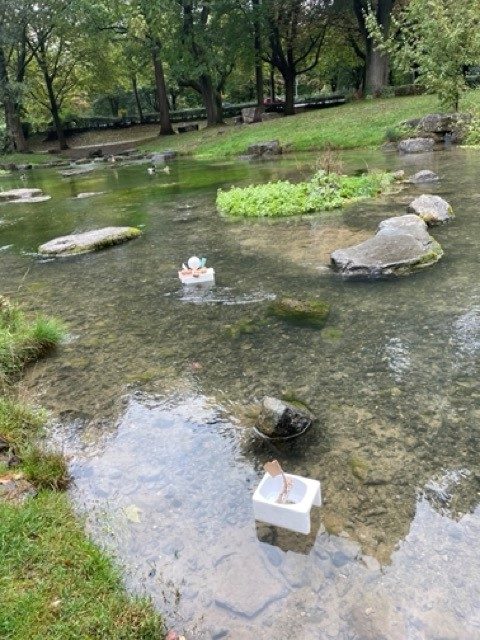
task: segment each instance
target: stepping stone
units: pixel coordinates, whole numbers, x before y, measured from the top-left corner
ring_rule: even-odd
[[[454,216],[452,208],[448,202],[440,197],[435,195],[428,195],[424,194],[413,200],[407,207],[407,212],[416,214],[430,226],[444,223],[450,221]]]
[[[380,223],[376,235],[357,245],[343,249],[336,250],[331,255],[331,266],[343,275],[349,277],[378,277],[392,275],[405,275],[435,263],[443,256],[443,249],[428,232],[426,223],[417,215],[405,215],[387,219]]]
[[[122,243],[140,236],[142,232],[138,229],[133,227],[107,227],[78,234],[74,234],[57,238],[41,245],[38,249],[38,253],[42,256],[47,257],[64,257],[92,252]]]

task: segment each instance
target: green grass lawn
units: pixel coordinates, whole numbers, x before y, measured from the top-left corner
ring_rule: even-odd
[[[18,153],[8,154],[4,154],[0,153],[0,164],[27,164],[38,165],[47,164],[60,159],[60,158],[52,154],[30,153],[22,154]]]
[[[0,296],[0,443],[8,443],[10,451],[0,457],[0,477],[2,481],[29,483],[39,492],[35,497],[28,497],[20,504],[0,497],[0,639],[5,640],[160,640],[164,637],[163,622],[149,601],[129,597],[124,589],[118,572],[108,558],[86,537],[81,524],[77,522],[66,494],[61,492],[68,484],[67,464],[62,456],[45,450],[41,441],[45,419],[44,411],[30,409],[17,401],[13,384],[28,363],[44,355],[62,339],[65,330],[57,322],[44,318],[28,319],[17,306]]]
[[[403,120],[419,117],[439,110],[438,101],[434,95],[418,96],[360,101],[332,108],[308,112],[291,117],[277,119],[259,124],[238,126],[229,125],[154,140],[139,146],[146,150],[172,149],[183,154],[191,154],[200,158],[212,159],[239,155],[246,152],[247,147],[255,142],[273,139],[277,139],[291,151],[323,150],[329,145],[339,149],[348,149],[377,146],[384,142],[387,129],[392,128]],[[477,110],[480,103],[480,89],[466,93],[461,106],[464,111]]]

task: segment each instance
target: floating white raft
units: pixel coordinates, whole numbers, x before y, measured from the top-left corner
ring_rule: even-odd
[[[286,502],[277,501],[282,494],[283,480],[282,475],[272,476],[266,472],[253,496],[253,507],[256,520],[304,534],[309,534],[311,529],[310,514],[312,506],[321,506],[321,489],[319,481],[289,474],[284,474],[286,479],[291,482]]]
[[[213,268],[205,268],[198,270],[186,270],[188,271],[181,270],[177,273],[182,284],[187,285],[191,285],[205,283],[210,283],[214,282],[215,278],[215,272]]]

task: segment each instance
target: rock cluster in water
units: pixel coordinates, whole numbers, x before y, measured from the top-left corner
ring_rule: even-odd
[[[331,265],[345,276],[359,276],[374,277],[406,274],[416,270],[436,263],[443,255],[443,249],[428,232],[426,223],[417,215],[406,215],[387,219],[381,222],[375,235],[358,245],[334,251],[331,255]]]
[[[262,401],[261,406],[261,410],[256,423],[256,429],[263,435],[272,439],[288,439],[296,437],[302,434],[313,425],[316,419],[314,415],[305,407],[299,403],[291,403],[275,398],[267,396]]]
[[[91,252],[122,243],[135,238],[141,235],[141,231],[134,227],[108,227],[78,234],[74,234],[57,238],[41,245],[38,249],[38,253],[43,256],[54,257],[63,257],[81,254]]]

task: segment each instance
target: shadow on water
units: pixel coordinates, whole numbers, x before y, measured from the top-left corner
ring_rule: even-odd
[[[480,155],[467,150],[411,159],[371,152],[345,154],[347,170],[382,167],[437,170],[443,181],[433,189],[450,200],[457,214],[455,223],[432,231],[446,251],[440,264],[408,278],[374,282],[345,282],[328,271],[329,252],[366,238],[382,218],[399,214],[419,190],[412,186],[394,196],[358,203],[339,213],[296,220],[232,222],[218,217],[214,209],[215,188],[282,177],[301,178],[313,169],[314,159],[303,155],[265,164],[174,162],[169,175],[147,176],[145,166],[105,168],[75,179],[62,179],[53,172],[32,172],[27,183],[52,195],[50,202],[34,205],[1,205],[2,291],[19,297],[26,307],[58,315],[69,325],[70,337],[58,354],[29,371],[25,384],[53,414],[55,440],[72,456],[73,496],[79,508],[87,511],[89,529],[123,564],[130,587],[150,594],[171,620],[194,638],[381,638],[480,638],[478,559],[480,469],[478,464],[480,295],[477,273],[479,227],[477,183]],[[265,461],[274,456],[291,472],[321,479],[325,505],[314,513],[312,535],[304,537],[252,521],[251,497]],[[319,416],[319,426],[296,441],[276,447],[253,436],[243,408],[266,394],[279,396],[284,391],[300,396]],[[138,224],[145,230],[142,239],[100,253],[60,262],[40,262],[32,255],[40,243],[55,236],[110,224]],[[333,305],[328,324],[322,331],[290,326],[266,316],[266,304],[277,295],[323,298]],[[192,252],[207,256],[219,275],[214,289],[184,292],[176,281],[176,269]],[[104,195],[82,201],[73,199],[81,191],[106,191]],[[4,186],[21,186],[14,180],[1,179]]]

